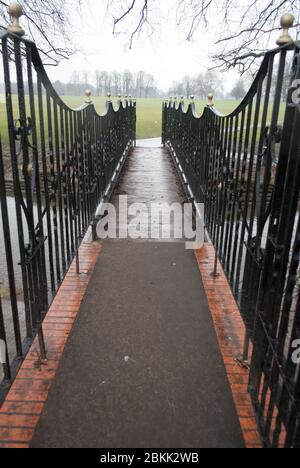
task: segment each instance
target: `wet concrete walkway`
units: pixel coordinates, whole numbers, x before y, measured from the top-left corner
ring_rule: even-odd
[[[244,447],[243,437],[221,355],[194,252],[185,250],[184,242],[161,243],[160,242],[106,241],[105,242],[65,351],[62,361],[31,445],[35,447],[156,448],[195,448]],[[128,201],[142,201],[148,204],[154,200],[184,203],[184,196],[169,154],[160,148],[138,148],[131,154],[115,194],[128,194]]]

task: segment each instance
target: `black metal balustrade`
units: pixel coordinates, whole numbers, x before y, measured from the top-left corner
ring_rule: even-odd
[[[218,112],[213,104],[211,95],[201,118],[197,116],[194,101],[185,111],[183,101],[178,105],[171,101],[163,104],[163,143],[169,146],[180,170],[184,173],[195,201],[204,204],[206,230],[215,248],[240,309],[247,331],[246,343],[251,338],[253,350],[251,364],[249,388],[264,443],[268,447],[300,447],[300,365],[294,357],[296,341],[300,339],[300,219],[299,215],[300,165],[300,42],[292,43],[286,30],[278,43],[281,47],[267,53],[248,93],[236,110],[226,117]],[[285,16],[281,22],[285,28],[291,26],[291,17]]]
[[[113,186],[112,181],[135,141],[136,115],[136,103],[131,99],[120,100],[116,111],[109,97],[104,115],[98,116],[88,91],[86,95],[86,103],[78,110],[70,109],[56,93],[46,73],[35,44],[22,38],[23,32],[17,24],[21,11],[11,10],[14,21],[8,31],[1,31],[1,47],[6,95],[1,117],[2,141],[0,145],[0,190],[1,212],[0,229],[4,235],[0,239],[7,258],[1,264],[1,275],[5,276],[7,284],[1,285],[2,305],[0,299],[0,339],[3,373],[0,377],[0,398],[4,396],[34,337],[38,334],[42,358],[46,356],[42,328],[42,322],[51,302],[72,262],[76,256],[78,273],[80,268],[78,253],[79,246],[94,219],[97,208],[103,197],[108,197]],[[12,95],[12,81],[17,81],[18,95]],[[15,199],[11,210],[11,195]]]

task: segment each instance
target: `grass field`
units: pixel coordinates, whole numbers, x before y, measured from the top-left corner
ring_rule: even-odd
[[[142,139],[159,137],[161,135],[162,117],[162,99],[137,99],[137,138]],[[0,96],[0,130],[4,148],[8,142],[5,103],[4,96]],[[225,114],[228,114],[234,110],[239,103],[239,101],[231,100],[216,100],[215,105],[219,111]],[[79,108],[84,102],[84,97],[71,97],[67,96],[62,98],[66,104],[72,108]],[[98,113],[103,113],[104,109],[105,97],[94,97],[93,100],[95,106]],[[202,115],[202,113],[207,101],[197,101],[196,106],[198,115]],[[17,97],[14,95],[13,100],[15,112],[15,118],[18,118],[17,105]],[[283,120],[284,110],[284,106],[282,106],[280,118],[281,122]],[[114,104],[116,104],[116,100],[114,100]]]

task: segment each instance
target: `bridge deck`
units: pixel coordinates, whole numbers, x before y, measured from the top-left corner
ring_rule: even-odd
[[[105,241],[76,322],[67,345],[60,367],[32,442],[32,447],[101,447],[105,448],[126,447],[188,448],[205,447],[243,447],[244,443],[239,423],[194,253],[185,249],[183,243],[132,242],[133,241]],[[183,202],[183,194],[168,154],[160,149],[138,149],[132,153],[116,193],[129,195],[129,200],[149,202],[155,199]]]

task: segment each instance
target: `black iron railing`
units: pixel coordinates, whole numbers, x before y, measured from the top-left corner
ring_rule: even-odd
[[[1,274],[0,327],[1,358],[3,370],[0,380],[1,398],[8,388],[34,337],[38,334],[43,358],[45,349],[41,324],[50,304],[75,256],[79,272],[78,248],[94,218],[97,207],[103,197],[107,197],[113,186],[112,181],[135,140],[136,106],[132,99],[119,101],[116,111],[109,99],[106,104],[106,112],[99,117],[87,92],[86,104],[77,110],[70,109],[56,93],[45,71],[36,46],[32,43],[6,31],[1,32],[2,60],[6,94],[1,108],[0,185],[1,218],[0,223]],[[12,95],[12,80],[17,82],[18,95]]]
[[[300,447],[300,365],[293,355],[297,342],[300,338],[300,221],[299,214],[300,170],[300,43],[294,43],[267,53],[248,94],[234,112],[226,116],[219,113],[210,101],[202,116],[198,118],[194,102],[185,111],[183,103],[176,105],[171,101],[163,104],[163,143],[169,146],[188,182],[195,201],[204,204],[206,230],[215,248],[240,309],[247,331],[253,345],[249,388],[265,446],[271,447]]]

